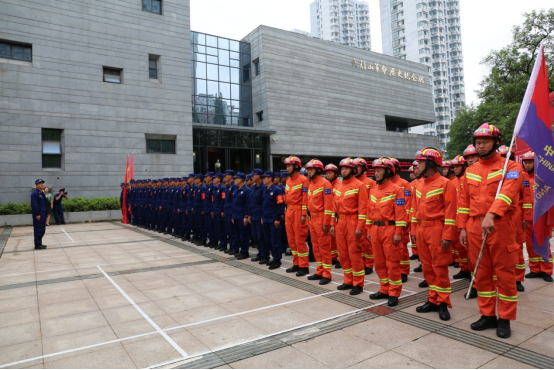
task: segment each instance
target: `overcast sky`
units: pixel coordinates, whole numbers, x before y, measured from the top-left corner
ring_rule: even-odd
[[[553,0],[461,0],[460,4],[466,87],[466,96],[467,104],[479,102],[474,92],[482,78],[489,70],[478,63],[493,49],[500,49],[511,41],[511,30],[514,25],[523,23],[523,13],[536,9],[547,9],[554,6]],[[286,30],[299,29],[311,32],[309,4],[314,0],[191,0],[191,26],[192,30],[235,39],[241,39],[260,25],[265,25]],[[370,15],[372,50],[376,52],[382,52],[380,21],[379,0],[368,0],[370,5]]]

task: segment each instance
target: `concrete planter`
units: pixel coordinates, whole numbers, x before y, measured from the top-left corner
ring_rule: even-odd
[[[122,214],[121,210],[109,210],[105,211],[75,212],[65,212],[64,215],[66,223],[80,223],[85,222],[108,221],[120,221],[122,218]],[[0,215],[0,226],[17,226],[32,225],[32,214],[25,214],[23,215]],[[55,224],[55,220],[52,214],[50,221],[50,224]]]

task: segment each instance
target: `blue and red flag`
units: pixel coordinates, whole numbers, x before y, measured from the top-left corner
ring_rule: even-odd
[[[544,46],[542,42],[539,51],[516,123],[514,133],[518,138],[522,140],[535,152],[534,169],[535,176],[533,218],[533,235],[534,251],[545,261],[549,261],[549,240],[553,222],[549,218],[549,214],[554,204],[554,141],[550,114],[549,97],[549,85],[546,64],[544,56]]]

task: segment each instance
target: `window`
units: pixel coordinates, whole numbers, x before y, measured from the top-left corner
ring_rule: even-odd
[[[260,72],[259,59],[257,59],[253,61],[254,66],[255,76],[261,75],[260,74]]]
[[[42,129],[42,168],[55,168],[62,169],[62,160],[61,139],[63,130],[53,129]]]
[[[32,47],[29,45],[25,45],[3,41],[0,41],[0,58],[13,59],[17,60],[30,61],[32,60]]]
[[[162,4],[161,6],[162,1],[160,0],[142,0],[143,6],[143,11],[150,12],[156,14],[162,14]]]
[[[104,67],[103,70],[103,80],[104,82],[117,83],[121,83],[121,79],[122,69],[120,69]]]
[[[152,79],[158,79],[158,66],[159,56],[149,55],[149,78]]]
[[[264,115],[263,111],[259,111],[261,112],[257,112],[256,115],[258,119],[258,122],[262,122],[264,119]]]
[[[146,142],[147,153],[156,154],[175,154],[175,139],[171,140],[155,139],[148,139],[147,137]]]

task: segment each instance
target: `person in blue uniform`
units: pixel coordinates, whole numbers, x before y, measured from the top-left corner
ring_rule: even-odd
[[[222,217],[224,207],[225,195],[225,186],[221,183],[223,176],[221,173],[215,173],[213,180],[214,187],[212,193],[213,200],[212,207],[212,213],[214,229],[214,234],[217,240],[216,246],[213,246],[214,249],[220,249],[223,242],[225,238],[225,221],[223,215]]]
[[[207,172],[204,179],[204,184],[206,188],[206,194],[204,198],[203,197],[202,209],[207,237],[209,238],[209,242],[205,247],[214,247],[217,243],[214,236],[214,221],[212,215],[213,191],[214,189],[213,184],[213,180],[214,172]]]
[[[196,231],[196,220],[192,211],[195,193],[197,189],[197,185],[194,183],[195,179],[195,174],[190,172],[187,182],[189,187],[186,189],[187,193],[186,214],[188,219],[189,225],[185,233],[185,240],[192,240],[192,236],[196,235],[195,229]]]
[[[258,250],[257,256],[250,260],[262,264],[269,262],[269,251],[266,245],[263,231],[261,221],[262,216],[263,196],[266,187],[262,182],[263,171],[260,169],[254,169],[252,173],[252,182],[249,206],[249,221],[252,235],[252,239]]]
[[[248,208],[250,193],[250,189],[245,185],[246,177],[245,173],[238,173],[234,176],[236,188],[234,189],[232,210],[233,220],[232,220],[235,230],[235,234],[237,238],[237,244],[239,251],[236,257],[239,260],[249,258],[249,248],[250,234],[248,228]]]
[[[220,249],[221,250],[228,254],[234,254],[238,253],[238,247],[236,241],[236,236],[233,222],[232,221],[232,217],[233,195],[235,190],[235,186],[234,181],[235,171],[229,169],[225,171],[224,181],[225,185],[225,200],[224,205],[223,216],[225,219],[225,227],[227,238],[224,242],[225,242]],[[227,242],[229,244],[229,248],[227,251]]]
[[[271,262],[267,261],[266,262],[270,269],[276,269],[281,266],[282,252],[281,236],[283,228],[282,221],[285,206],[284,193],[279,186],[274,184],[274,179],[275,173],[267,171],[263,176],[263,181],[266,188],[263,195],[263,209],[262,222],[264,235],[266,244],[270,250],[273,258]],[[259,264],[262,264],[262,260],[260,260]]]
[[[121,187],[120,200],[120,208],[122,211],[122,215],[123,213],[123,195],[125,191],[125,185],[126,185],[125,183],[121,183]]]
[[[47,212],[46,197],[44,193],[45,182],[41,179],[37,179],[35,182],[36,188],[31,195],[31,204],[33,221],[34,241],[34,249],[45,249],[48,247],[42,243],[42,239],[45,233]]]
[[[203,214],[203,201],[206,196],[206,187],[203,183],[203,174],[195,174],[195,184],[198,186],[195,192],[192,211],[196,220],[196,232],[197,232],[194,236],[196,245],[201,246],[207,245],[206,239],[207,239],[205,226]]]

